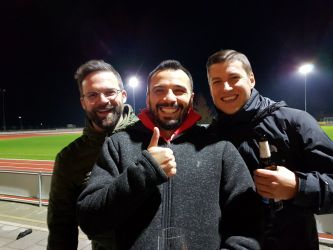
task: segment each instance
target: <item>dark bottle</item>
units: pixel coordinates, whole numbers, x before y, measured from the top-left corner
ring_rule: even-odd
[[[272,160],[270,146],[267,138],[266,135],[265,135],[260,138],[259,143],[259,150],[260,164],[260,168],[263,168],[275,171],[277,170],[277,165]],[[264,203],[265,203],[272,207],[276,211],[280,211],[283,207],[283,203],[282,201],[278,201],[273,199],[263,198]]]

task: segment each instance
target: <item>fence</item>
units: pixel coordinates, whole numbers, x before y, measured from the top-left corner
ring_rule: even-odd
[[[0,170],[0,188],[1,192],[0,196],[0,200],[8,200],[26,203],[37,204],[40,206],[48,204],[48,199],[50,187],[52,172],[38,172],[28,171],[6,170]]]
[[[318,123],[321,125],[328,126],[333,126],[333,117],[324,117],[322,121]]]

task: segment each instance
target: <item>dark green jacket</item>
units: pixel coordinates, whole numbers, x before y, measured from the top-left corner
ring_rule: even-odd
[[[83,135],[61,150],[56,157],[51,184],[47,218],[47,222],[49,230],[48,243],[48,250],[54,249],[58,250],[77,249],[78,241],[78,223],[76,217],[76,201],[83,188],[85,181],[99,155],[107,133],[95,132],[90,124],[83,130]],[[137,119],[132,109],[129,105],[124,105],[123,120],[118,123],[112,133],[122,130],[127,126],[133,124]]]

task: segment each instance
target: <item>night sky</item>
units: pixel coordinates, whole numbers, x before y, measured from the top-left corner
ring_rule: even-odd
[[[256,1],[250,0],[234,1],[199,1],[186,5],[179,1],[157,1],[149,5],[142,1],[84,0],[80,1],[60,0],[48,1],[16,0],[7,2],[1,9],[1,52],[2,60],[0,89],[6,89],[5,98],[5,111],[7,130],[20,125],[18,116],[22,116],[23,128],[42,127],[46,128],[63,127],[67,124],[84,125],[84,114],[80,107],[78,88],[73,76],[78,66],[90,59],[102,59],[112,64],[122,74],[125,85],[131,75],[136,74],[141,82],[135,93],[137,111],[145,107],[146,76],[161,61],[167,59],[178,59],[193,75],[196,95],[202,94],[211,106],[206,75],[205,64],[208,56],[220,49],[235,49],[244,53],[249,57],[256,79],[256,88],[264,95],[276,100],[284,100],[292,107],[304,109],[304,77],[297,72],[299,65],[304,62],[310,61],[315,64],[315,71],[308,75],[307,88],[307,111],[315,117],[333,116],[333,0],[297,1]],[[133,104],[132,89],[124,85],[128,92],[128,103]],[[2,96],[0,96],[1,116],[0,120],[2,129]]]

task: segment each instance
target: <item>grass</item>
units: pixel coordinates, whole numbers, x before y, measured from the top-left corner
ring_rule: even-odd
[[[321,126],[322,128],[325,132],[330,138],[332,141],[333,139],[333,126]]]
[[[25,138],[10,139],[4,140],[0,140],[0,158],[28,159],[37,160],[54,160],[57,153],[64,147],[77,138],[82,134],[78,133],[76,134],[65,134],[45,136],[41,136]]]
[[[54,160],[57,153],[64,147],[77,138],[82,134],[78,133],[76,134],[64,134],[58,135],[42,136],[26,138],[12,139],[4,140],[0,140],[0,158],[30,159],[35,160]],[[329,137],[333,140],[333,126],[322,126],[322,128]]]

